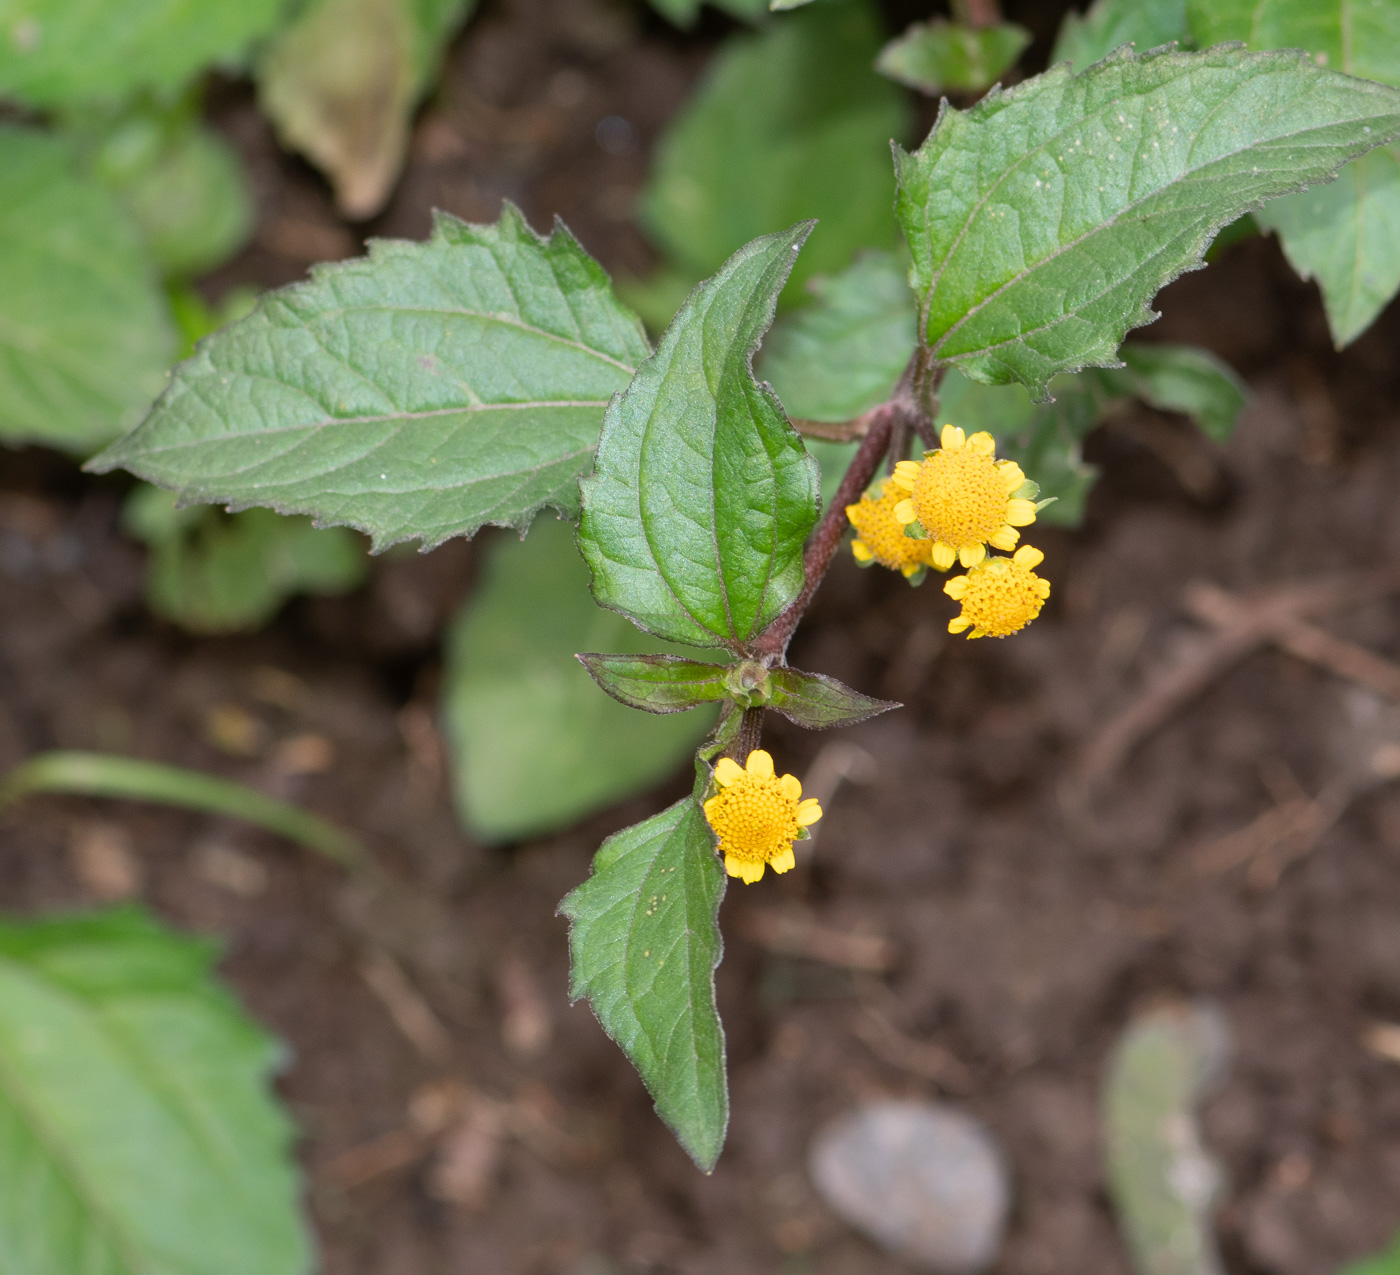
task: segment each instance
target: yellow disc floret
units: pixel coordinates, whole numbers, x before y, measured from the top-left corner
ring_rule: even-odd
[[[970,628],[969,638],[1005,637],[1022,629],[1039,614],[1050,593],[1050,583],[1033,572],[1044,556],[1037,548],[1027,545],[1020,547],[1011,558],[990,558],[969,569],[966,575],[951,578],[944,586],[945,593],[962,604],[962,613],[948,623],[949,632],[957,634]]]
[[[991,435],[983,431],[966,438],[962,429],[946,424],[941,431],[941,448],[926,454],[922,462],[902,461],[896,467],[893,482],[908,495],[892,509],[895,518],[905,525],[918,521],[932,542],[929,560],[940,570],[947,570],[958,560],[968,569],[984,559],[988,545],[1010,552],[1019,540],[1018,528],[1035,522],[1035,502],[1011,495],[1026,483],[1025,475],[1014,461],[995,461],[995,443]]]
[[[704,803],[704,815],[717,837],[726,872],[750,884],[762,878],[766,865],[781,874],[796,866],[792,845],[805,827],[819,820],[822,813],[816,798],[801,799],[801,783],[790,773],[777,778],[771,755],[762,749],[751,750],[744,768],[728,757],[720,759],[713,772],[720,790]]]
[[[891,569],[901,570],[906,579],[929,567],[931,540],[906,535],[903,524],[894,517],[893,508],[905,499],[906,493],[891,480],[886,480],[877,499],[866,493],[857,504],[846,505],[846,514],[858,534],[852,545],[853,556],[862,564],[874,562]]]

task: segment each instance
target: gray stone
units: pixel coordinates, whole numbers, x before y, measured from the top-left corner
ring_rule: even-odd
[[[1000,1151],[988,1131],[971,1116],[948,1106],[926,1102],[886,1100],[867,1104],[829,1123],[813,1140],[808,1167],[819,1193],[834,1212],[890,1252],[932,1270],[954,1275],[982,1271],[997,1258],[1009,1202],[1008,1177]]]

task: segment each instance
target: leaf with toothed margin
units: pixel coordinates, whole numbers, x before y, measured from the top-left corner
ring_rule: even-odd
[[[582,482],[581,548],[592,570],[594,596],[600,604],[625,614],[647,632],[692,646],[740,649],[796,598],[804,583],[802,546],[818,515],[817,469],[771,389],[752,377],[752,354],[773,318],[775,304],[811,222],[755,240],[731,257],[717,275],[695,289],[630,385],[607,410],[594,473]]]
[[[769,671],[767,706],[800,726],[816,730],[851,725],[903,705],[867,696],[826,675],[808,673],[788,667]]]
[[[684,711],[706,703],[720,702],[732,695],[729,683],[731,666],[717,665],[661,654],[624,655],[620,654],[580,653],[576,657],[601,688],[620,703],[651,713],[666,714]]]
[[[636,1067],[653,1098],[657,1112],[701,1169],[711,1171],[722,1148],[729,1119],[723,1030],[716,1006],[714,973],[723,951],[717,916],[726,881],[696,793],[604,842],[595,857],[591,877],[562,900],[559,911],[570,919],[571,1000],[587,997],[600,1023]],[[708,780],[708,768],[697,762],[697,790]]]
[[[536,234],[512,205],[506,205],[496,225],[471,225],[440,213],[428,242],[372,241],[368,258],[319,267],[309,281],[264,295],[251,315],[202,341],[194,357],[183,363],[145,421],[89,464],[101,473],[122,466],[190,501],[271,508],[363,530],[379,548],[417,537],[427,548],[490,523],[523,529],[545,504],[572,518],[578,512],[577,479],[590,465],[605,407],[649,352],[640,323],[614,296],[606,274],[560,223],[547,239]]]
[[[1199,53],[1119,51],[1075,77],[1064,64],[961,112],[947,107],[919,152],[898,154],[898,212],[913,255],[915,289],[921,297],[923,338],[934,357],[989,385],[1021,381],[1041,400],[1054,373],[1110,364],[1126,331],[1155,318],[1147,303],[1160,288],[1185,270],[1196,268],[1217,230],[1263,201],[1333,177],[1344,162],[1400,135],[1400,92],[1315,66],[1300,52],[1250,53],[1236,45]]]

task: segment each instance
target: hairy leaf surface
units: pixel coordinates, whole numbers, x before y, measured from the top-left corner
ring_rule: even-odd
[[[174,347],[174,334],[140,235],[112,196],[96,180],[80,176],[69,148],[35,131],[0,127],[0,439],[10,444],[37,442],[84,455],[96,450],[133,425],[161,389]]]
[[[695,290],[625,392],[608,409],[594,473],[584,480],[580,544],[593,573],[593,593],[601,604],[625,614],[650,633],[694,646],[739,648],[796,598],[804,582],[802,547],[817,515],[817,469],[768,386],[755,383],[751,369],[752,354],[773,318],[775,303],[811,223],[758,239],[736,253],[716,276]]]
[[[29,1275],[73,1275],[78,1271],[117,1275],[300,1275],[311,1268],[310,1246],[297,1206],[297,1181],[290,1154],[291,1126],[273,1100],[267,1084],[282,1051],[210,976],[215,953],[208,942],[178,936],[134,909],[83,917],[0,924],[0,1267]]]
[[[769,706],[791,721],[808,729],[823,729],[854,724],[902,705],[867,696],[825,675],[808,673],[788,668],[771,670],[768,678]]]
[[[169,98],[212,63],[236,68],[251,43],[271,31],[286,7],[286,0],[200,0],[196,3],[173,3],[169,0],[0,0],[0,96],[10,96],[35,107],[60,107],[92,102],[116,102],[143,88]]]
[[[665,655],[625,655],[589,652],[577,654],[578,659],[601,688],[618,701],[633,708],[657,714],[680,712],[702,704],[722,701],[731,695],[729,684],[730,667]]]
[[[1173,42],[1186,46],[1191,41],[1187,19],[1186,0],[1096,0],[1084,14],[1068,13],[1063,21],[1050,57],[1050,65],[1068,60],[1077,73],[1125,44],[1133,44],[1139,53]]]
[[[653,717],[624,707],[600,689],[575,659],[576,652],[601,647],[636,655],[657,650],[662,644],[641,634],[621,616],[597,607],[588,593],[588,572],[574,545],[571,526],[553,519],[538,520],[525,542],[503,536],[489,546],[483,577],[448,630],[442,712],[451,748],[454,790],[463,822],[479,837],[498,842],[564,827],[601,808],[648,789],[678,771],[714,721],[713,709],[679,717]]]
[[[570,919],[571,998],[587,997],[598,1020],[634,1064],[655,1101],[658,1113],[702,1170],[712,1169],[722,1147],[729,1117],[723,1031],[715,1004],[714,973],[723,951],[717,916],[726,881],[696,796],[688,796],[665,811],[606,840],[595,856],[592,876],[563,900],[559,910]]]
[[[122,466],[193,501],[264,506],[366,531],[379,547],[417,537],[429,548],[488,523],[523,528],[544,504],[575,516],[578,477],[590,465],[605,407],[649,350],[639,323],[615,298],[605,274],[561,224],[548,239],[536,235],[509,204],[497,225],[473,226],[440,213],[429,242],[373,241],[369,258],[316,268],[310,281],[264,295],[252,314],[212,335],[174,374],[170,386],[142,425],[92,463],[100,472]]]
[[[859,248],[893,246],[897,232],[890,211],[894,195],[888,144],[906,134],[908,115],[901,93],[871,67],[882,41],[880,26],[866,0],[841,0],[771,20],[762,33],[733,36],[709,66],[704,80],[658,144],[640,212],[649,234],[692,280],[711,275],[743,243],[810,217],[820,222],[789,286],[788,300],[799,301],[801,284],[810,276],[844,268]]]
[[[764,341],[758,364],[759,374],[772,384],[790,417],[838,423],[856,417],[888,398],[915,349],[918,310],[901,261],[892,253],[873,251],[862,254],[850,267],[836,275],[812,280],[807,287],[815,296],[809,304],[780,318]]]
[[[1198,264],[1215,231],[1264,200],[1332,177],[1344,162],[1400,134],[1400,92],[1318,68],[1297,52],[1252,53],[1226,46],[1201,53],[1119,53],[1074,76],[1063,65],[962,112],[947,109],[919,152],[899,155],[899,213],[912,251],[926,339],[935,357],[988,384],[1022,381],[1040,399],[1052,374],[1091,365],[1110,365],[1125,331],[1155,317],[1147,304],[1161,285]]]
[[[981,92],[997,81],[1029,45],[1033,36],[1024,28],[1012,22],[975,28],[937,18],[924,23],[915,23],[882,49],[875,65],[882,74],[921,91],[934,95],[946,91]]]

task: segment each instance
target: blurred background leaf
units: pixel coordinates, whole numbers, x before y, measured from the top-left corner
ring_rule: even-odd
[[[484,840],[503,841],[559,828],[626,797],[646,790],[678,770],[715,721],[713,708],[659,717],[629,709],[602,691],[573,656],[588,651],[624,654],[682,650],[647,637],[622,616],[596,606],[589,591],[589,573],[574,544],[573,528],[565,523],[539,519],[524,542],[498,535],[488,546],[479,582],[452,625],[446,640],[443,704],[457,803],[465,826]]]
[[[891,247],[896,241],[889,142],[906,136],[911,121],[903,93],[872,69],[884,37],[878,17],[867,0],[832,0],[769,20],[760,33],[733,35],[710,62],[704,80],[657,145],[653,168],[641,200],[642,223],[678,273],[692,283],[715,272],[743,243],[810,217],[820,222],[801,255],[784,296],[786,302],[798,302],[806,278],[843,269],[861,247]],[[653,328],[663,327],[673,311],[643,314]],[[646,297],[627,294],[642,305]]]
[[[981,92],[996,83],[1031,43],[1032,34],[1020,25],[1008,23],[976,28],[938,18],[926,22],[914,24],[882,49],[875,64],[881,73],[905,85],[933,95],[945,92]]]
[[[8,1266],[27,1275],[72,1275],[79,1270],[117,1273],[168,1272],[172,1275],[301,1275],[311,1269],[311,1246],[299,1214],[297,1177],[290,1153],[292,1128],[270,1093],[269,1079],[283,1050],[245,1015],[210,974],[217,950],[207,941],[181,937],[134,908],[87,916],[0,924],[0,1247]]]
[[[80,455],[95,451],[136,423],[163,384],[176,345],[167,309],[141,235],[115,197],[94,179],[83,175],[71,147],[37,130],[0,127],[0,438],[9,443],[38,442]]]
[[[260,102],[285,146],[303,153],[330,177],[341,213],[354,220],[365,219],[380,210],[390,194],[404,161],[413,109],[434,77],[448,40],[474,10],[476,0],[311,0],[265,55],[258,68]]]
[[[1175,41],[1183,48],[1191,46],[1185,0],[1097,0],[1081,15],[1072,11],[1064,18],[1049,60],[1050,66],[1068,60],[1077,74],[1124,44],[1132,43],[1138,53]]]

